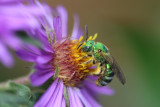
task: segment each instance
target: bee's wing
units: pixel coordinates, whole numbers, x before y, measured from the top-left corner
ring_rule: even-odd
[[[106,56],[105,53],[101,52],[100,53],[100,54],[106,62],[110,64],[113,71],[114,72],[115,72],[117,77],[121,82],[123,85],[126,83],[126,80],[124,75],[121,69],[118,64],[114,58],[110,56],[111,57]]]
[[[126,80],[124,75],[121,69],[115,59],[112,57],[113,62],[111,68],[112,66],[113,72],[115,72],[117,77],[121,82],[123,85],[126,83]]]

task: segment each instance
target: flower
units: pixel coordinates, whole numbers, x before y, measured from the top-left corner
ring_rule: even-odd
[[[17,31],[21,31],[29,29],[33,29],[34,30],[40,27],[42,27],[35,16],[44,16],[42,15],[49,13],[45,11],[44,11],[38,6],[32,6],[31,3],[26,0],[22,0],[20,1],[16,0],[1,0],[0,3],[0,62],[7,67],[12,67],[14,63],[14,61],[10,52],[8,48],[10,48],[14,50],[16,50],[25,43],[19,38],[17,36],[15,32]],[[22,1],[26,1],[26,3],[30,3],[30,4],[26,5],[23,5],[21,1]],[[46,11],[48,7],[44,6],[42,7],[45,8]]]
[[[50,79],[53,81],[47,90],[36,103],[33,107],[64,107],[68,106],[75,107],[83,107],[84,104],[87,107],[102,107],[97,101],[97,95],[100,94],[111,95],[114,93],[113,90],[108,87],[99,87],[94,84],[94,82],[97,78],[89,75],[93,72],[96,72],[97,68],[95,68],[92,62],[93,58],[88,56],[87,53],[81,51],[81,47],[77,49],[77,48],[81,43],[83,37],[81,36],[83,32],[79,27],[79,20],[78,16],[73,17],[75,20],[73,28],[72,35],[68,37],[67,28],[67,11],[62,6],[58,6],[54,11],[55,16],[52,22],[52,16],[48,15],[42,17],[38,17],[42,25],[42,27],[38,29],[34,30],[27,30],[27,32],[32,38],[36,39],[41,42],[41,47],[39,48],[31,44],[27,44],[16,52],[18,56],[22,59],[26,61],[34,62],[36,71],[31,76],[31,82],[33,86],[40,86]],[[44,7],[38,2],[35,3],[42,8]]]

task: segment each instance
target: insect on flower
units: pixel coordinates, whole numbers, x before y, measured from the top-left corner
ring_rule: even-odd
[[[86,34],[87,38],[86,42],[83,42],[83,43],[79,45],[77,49],[78,49],[80,46],[83,52],[87,52],[89,56],[93,56],[94,57],[93,64],[98,64],[98,68],[97,71],[92,73],[94,75],[98,75],[99,77],[96,82],[97,85],[100,86],[104,86],[111,82],[113,78],[114,74],[116,74],[118,78],[121,82],[123,84],[125,84],[126,81],[122,71],[121,70],[119,66],[113,57],[110,55],[109,50],[105,45],[99,42],[97,42],[93,41],[97,38],[97,34],[96,34],[92,37],[91,35],[88,39],[88,31],[86,26]]]
[[[36,87],[41,85],[48,81],[49,83],[48,88],[39,99],[34,106],[35,107],[84,107],[82,106],[89,107],[102,107],[97,101],[97,94],[113,95],[114,91],[108,87],[100,87],[96,86],[94,82],[97,78],[97,76],[93,76],[99,69],[99,63],[93,63],[95,58],[91,55],[91,57],[88,52],[83,51],[81,46],[83,38],[83,33],[79,26],[79,18],[75,16],[75,22],[73,26],[73,30],[71,35],[68,35],[67,30],[67,18],[68,18],[66,9],[62,6],[58,6],[55,10],[57,15],[53,17],[51,9],[48,6],[50,14],[47,14],[43,17],[38,17],[38,18],[42,27],[35,30],[31,29],[27,30],[28,35],[41,43],[41,48],[37,47],[32,44],[26,44],[25,48],[23,47],[17,50],[16,54],[23,60],[35,63],[34,67],[36,71],[32,73],[30,78],[31,80],[31,84]],[[43,6],[37,1],[35,5],[38,5],[43,8]]]

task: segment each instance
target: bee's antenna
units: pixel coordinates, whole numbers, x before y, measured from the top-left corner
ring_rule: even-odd
[[[85,26],[85,30],[86,42],[88,38],[88,28],[86,24]]]

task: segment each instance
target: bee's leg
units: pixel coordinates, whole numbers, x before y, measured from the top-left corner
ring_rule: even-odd
[[[92,57],[92,55],[88,54],[89,57]]]
[[[96,62],[97,61],[93,60],[93,64],[96,64]]]
[[[100,66],[104,65],[102,64],[104,63],[100,63]]]
[[[104,82],[106,81],[100,80],[98,80],[95,82],[97,86],[105,86],[109,83]]]
[[[100,61],[100,66],[102,66],[106,63],[104,61]]]
[[[101,76],[103,71],[103,70],[99,63],[96,63],[96,70],[93,72],[91,72],[91,75],[97,76]]]
[[[91,63],[93,61],[91,60],[88,61],[83,63],[86,64]]]
[[[102,76],[99,76],[99,77],[95,82],[97,86],[106,86],[108,84],[105,80],[104,82],[104,76],[100,75]]]

